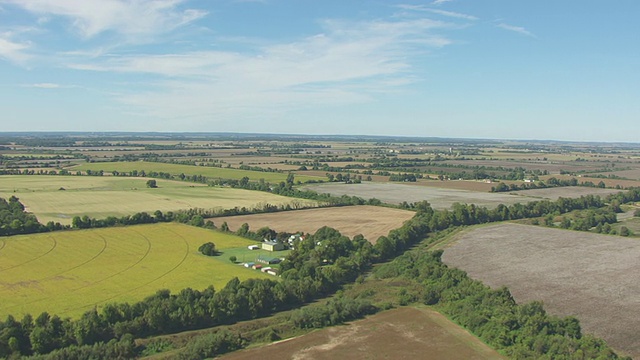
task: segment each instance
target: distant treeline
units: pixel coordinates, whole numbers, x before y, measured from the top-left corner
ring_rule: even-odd
[[[579,182],[577,178],[565,179],[558,179],[554,177],[550,177],[546,182],[544,181],[527,182],[520,185],[514,184],[507,185],[504,183],[499,183],[498,185],[491,188],[491,192],[503,192],[544,188],[546,188],[576,186],[606,188],[606,184],[602,181],[596,184],[591,181],[585,181]],[[622,189],[621,185],[617,185],[615,189]]]

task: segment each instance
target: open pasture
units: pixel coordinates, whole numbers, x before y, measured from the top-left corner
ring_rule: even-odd
[[[549,313],[562,316],[575,316],[580,320],[583,331],[604,339],[615,349],[633,357],[640,357],[640,338],[636,335],[640,325],[640,317],[636,316],[640,309],[640,261],[640,242],[635,239],[581,232],[515,224],[500,224],[473,228],[458,235],[444,251],[443,260],[447,265],[457,267],[465,271],[472,277],[492,287],[507,286],[519,304],[541,299]]]
[[[190,208],[219,209],[238,207],[253,208],[267,203],[275,205],[288,204],[313,204],[313,202],[280,196],[264,192],[227,188],[211,187],[185,182],[157,179],[158,188],[146,188],[147,178],[114,177],[108,176],[97,177],[81,176],[0,176],[0,197],[7,198],[11,196],[17,196],[28,210],[36,215],[39,221],[44,223],[51,221],[70,224],[73,217],[87,215],[97,218],[103,218],[109,216],[122,216],[144,211],[151,213],[158,209],[164,212]]]
[[[404,307],[387,311],[341,326],[332,327],[316,331],[302,336],[247,350],[235,352],[221,357],[226,360],[246,360],[258,358],[279,359],[363,359],[466,359],[503,359],[505,358],[475,337],[440,314],[427,308]]]
[[[236,230],[244,223],[248,223],[251,230],[255,231],[266,226],[279,232],[293,232],[300,231],[313,234],[321,227],[328,226],[336,229],[346,236],[351,238],[356,235],[361,234],[368,240],[373,243],[381,236],[387,235],[390,230],[398,228],[407,220],[413,217],[414,212],[404,210],[371,206],[348,206],[346,207],[337,207],[310,209],[272,213],[224,217],[210,219],[218,226],[226,221],[231,230]]]
[[[169,173],[175,175],[183,174],[188,176],[201,175],[210,178],[218,178],[239,180],[246,176],[251,180],[256,181],[263,179],[268,182],[276,182],[285,181],[288,175],[287,173],[267,172],[253,171],[236,169],[201,166],[148,162],[122,162],[86,163],[67,169],[70,171],[87,171],[85,170],[110,172],[117,171],[123,173],[128,173],[133,171],[158,172]],[[321,178],[298,175],[295,180],[303,182],[310,180],[318,180]]]
[[[512,195],[505,193],[488,193],[463,190],[438,188],[425,186],[385,183],[365,183],[357,184],[326,183],[306,185],[302,187],[321,193],[329,193],[335,196],[347,195],[360,197],[365,199],[376,198],[386,203],[398,204],[404,201],[409,203],[427,200],[434,209],[449,209],[456,202],[461,203],[474,204],[491,208],[495,207],[500,204],[526,203],[537,199],[531,197]]]
[[[223,252],[227,249],[243,248],[256,242],[231,235],[175,223],[167,223],[116,228],[69,231],[8,237],[0,239],[0,319],[10,314],[20,318],[22,314],[30,313],[35,317],[44,311],[62,316],[76,317],[95,306],[99,307],[110,302],[132,302],[141,300],[161,289],[170,289],[173,293],[187,287],[200,290],[212,285],[218,289],[224,286],[234,275],[242,280],[254,277],[267,277],[268,275],[233,264],[225,256],[209,257],[200,254],[197,250],[203,243],[211,241]]]

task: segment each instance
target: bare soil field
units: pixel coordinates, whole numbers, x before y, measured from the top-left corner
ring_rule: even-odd
[[[335,196],[347,195],[361,197],[365,199],[376,198],[386,203],[398,204],[404,201],[409,203],[427,200],[434,209],[449,209],[455,202],[471,204],[493,208],[500,204],[524,203],[540,199],[526,196],[511,195],[506,193],[493,193],[477,192],[455,189],[447,189],[431,187],[400,184],[379,183],[343,184],[341,183],[326,183],[306,185],[301,188],[312,190],[321,193],[329,193]]]
[[[622,190],[585,187],[581,187],[562,187],[539,189],[522,190],[511,192],[515,194],[533,197],[538,197],[552,200],[556,200],[560,197],[569,198],[575,198],[588,195],[598,195],[602,197],[623,191]]]
[[[633,357],[640,357],[640,338],[636,332],[640,327],[640,275],[640,241],[635,239],[566,230],[515,224],[501,224],[474,228],[458,235],[444,251],[443,260],[447,265],[458,267],[473,277],[494,288],[507,286],[519,304],[541,299],[549,313],[561,316],[575,316],[580,320],[583,331],[604,339],[616,350]]]
[[[345,207],[322,208],[272,213],[212,218],[211,220],[218,226],[226,221],[231,230],[236,230],[244,223],[248,223],[251,230],[255,231],[260,228],[266,226],[279,232],[283,231],[290,232],[301,231],[312,234],[325,225],[336,229],[346,236],[351,238],[356,235],[361,234],[368,240],[373,243],[381,236],[387,235],[390,230],[398,228],[407,220],[413,217],[414,212],[404,210],[372,206],[349,206]]]
[[[338,326],[316,331],[306,335],[257,348],[236,352],[220,357],[226,360],[246,360],[259,358],[268,359],[293,359],[297,360],[310,359],[364,359],[461,359],[506,359],[472,335],[432,309],[405,307],[380,313],[362,320],[356,321],[344,326]]]
[[[435,180],[418,180],[415,185],[425,186],[437,188],[452,189],[466,190],[470,191],[485,192],[490,192],[492,187],[496,186],[498,183],[486,183],[482,181],[458,180],[449,180],[445,181]]]

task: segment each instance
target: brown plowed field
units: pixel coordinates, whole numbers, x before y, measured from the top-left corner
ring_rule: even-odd
[[[636,358],[640,357],[640,339],[638,332],[640,325],[640,242],[636,239],[590,233],[514,224],[502,224],[475,228],[461,234],[444,250],[443,261],[448,265],[457,267],[491,287],[507,286],[519,304],[541,299],[549,313],[561,316],[575,316],[580,320],[583,331],[604,339],[615,349]]]
[[[456,325],[440,314],[430,309],[406,307],[387,311],[344,326],[338,326],[316,331],[306,335],[261,347],[229,354],[220,358],[228,360],[271,359],[293,359],[298,360],[309,359],[326,360],[343,359],[357,360],[372,359],[447,359],[451,360],[482,359],[505,359],[500,354],[463,329]]]
[[[251,230],[255,231],[266,226],[279,232],[293,232],[300,231],[313,234],[321,227],[328,226],[336,229],[350,238],[361,233],[368,240],[373,243],[381,236],[387,235],[390,230],[398,228],[407,220],[413,217],[414,212],[397,209],[373,206],[349,206],[347,207],[337,207],[310,209],[263,214],[246,215],[214,218],[209,219],[219,226],[226,221],[231,230],[235,231],[244,223],[248,223]]]

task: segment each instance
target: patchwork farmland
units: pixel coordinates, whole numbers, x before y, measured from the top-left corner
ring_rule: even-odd
[[[253,231],[265,226],[280,232],[293,232],[300,231],[313,234],[320,228],[324,226],[329,226],[336,229],[346,236],[351,238],[356,235],[361,234],[373,244],[380,236],[387,235],[390,230],[398,228],[407,220],[411,218],[416,213],[409,211],[389,208],[370,206],[349,206],[345,207],[322,208],[272,213],[212,218],[211,220],[218,226],[224,222],[228,224],[231,230],[237,230],[242,224],[247,223]]]
[[[340,184],[336,183],[322,184],[303,185],[303,188],[322,193],[329,193],[335,196],[340,196],[344,195],[361,197],[365,199],[376,198],[386,203],[399,204],[405,201],[409,203],[427,200],[434,209],[449,209],[455,203],[465,203],[492,208],[500,204],[510,205],[515,203],[539,200],[528,196],[519,196],[506,193],[496,193],[478,192],[456,189],[448,189],[423,186],[387,183]]]
[[[200,290],[212,285],[217,289],[221,288],[233,277],[244,279],[270,276],[231,263],[223,252],[246,247],[256,242],[231,235],[175,223],[159,224],[14,236],[0,239],[0,319],[12,314],[18,318],[29,312],[35,317],[44,311],[62,316],[77,316],[93,307],[112,302],[128,302],[139,301],[161,289],[168,289],[175,292],[187,287]],[[224,254],[220,256],[208,257],[197,252],[198,246],[210,241]]]
[[[453,360],[480,359],[505,359],[501,355],[487,346],[478,339],[437,312],[424,308],[404,307],[380,313],[344,326],[327,328],[303,336],[248,350],[236,352],[220,358],[226,360],[246,360],[258,358],[281,359],[409,359],[449,359]]]
[[[147,188],[146,183],[148,179],[104,176],[100,177],[74,176],[1,176],[0,181],[0,199],[15,196],[43,223],[50,221],[70,224],[73,217],[86,215],[97,218],[104,218],[108,216],[122,216],[144,211],[151,213],[158,209],[164,212],[183,209],[198,208],[219,210],[236,207],[255,208],[265,204],[280,205],[289,204],[295,208],[303,205],[313,206],[315,202],[299,199],[294,199],[263,192],[229,188],[222,188],[169,180],[156,180],[158,188]]]
[[[640,272],[640,243],[635,239],[589,233],[514,224],[502,224],[474,228],[459,235],[444,251],[443,260],[448,265],[460,268],[473,277],[492,287],[507,286],[519,304],[541,299],[549,313],[564,316],[575,316],[580,320],[583,331],[605,339],[612,347],[633,357],[640,357],[640,339],[637,335],[637,330],[640,326],[640,317],[633,315],[640,312],[640,284],[637,277]]]

